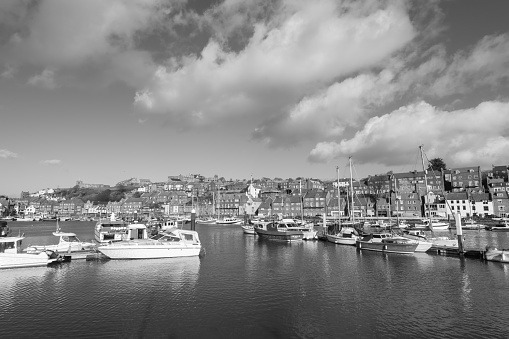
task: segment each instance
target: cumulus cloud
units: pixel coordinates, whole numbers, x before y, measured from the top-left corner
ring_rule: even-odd
[[[10,34],[7,39],[1,39],[0,60],[25,64],[67,73],[77,79],[82,75],[94,71],[98,76],[106,72],[110,82],[120,80],[125,81],[132,85],[138,85],[147,80],[155,68],[150,53],[138,47],[139,35],[156,29],[166,18],[167,13],[164,9],[179,5],[179,1],[168,3],[161,0],[137,0],[133,1],[115,0],[105,2],[100,0],[80,1],[64,1],[50,0],[33,3],[25,1],[9,1],[0,5],[0,15],[2,19],[4,34]]]
[[[17,72],[17,68],[11,65],[7,64],[7,66],[6,64],[4,70],[0,75],[1,77],[7,79],[12,79],[16,73]]]
[[[49,165],[47,166],[55,165],[59,165],[63,162],[60,160],[55,159],[51,159],[49,160],[42,160],[41,163],[43,165]]]
[[[403,46],[414,37],[415,33],[405,8],[399,1],[392,1],[382,4],[374,1],[365,3],[349,3],[348,8],[341,8],[335,1],[324,0],[317,2],[300,1],[286,2],[274,9],[271,18],[254,23],[252,34],[242,50],[232,51],[216,40],[210,40],[199,56],[191,55],[178,59],[172,59],[156,71],[150,84],[136,93],[135,104],[149,111],[163,113],[190,125],[225,121],[233,117],[256,115],[259,121],[268,120],[260,126],[254,136],[261,139],[274,140],[274,133],[267,133],[269,124],[275,121],[285,121],[288,106],[334,82],[338,78],[378,65],[386,58]]]
[[[331,160],[335,158],[353,155],[358,163],[369,163],[393,166],[408,164],[413,157],[419,145],[423,145],[429,158],[438,157],[450,160],[451,165],[464,166],[475,164],[488,166],[495,162],[506,163],[506,150],[509,145],[509,102],[490,101],[484,102],[473,108],[453,111],[442,111],[424,101],[403,107],[386,115],[371,118],[351,139],[344,139],[339,142],[334,141],[318,143],[309,156],[310,160],[318,162]]]
[[[53,89],[57,87],[54,77],[55,75],[53,70],[45,69],[41,74],[35,75],[30,78],[29,79],[27,83],[30,85],[36,86],[40,86],[44,88],[51,89]]]
[[[5,149],[0,149],[0,158],[9,159],[13,159],[18,157],[18,154],[15,153]]]

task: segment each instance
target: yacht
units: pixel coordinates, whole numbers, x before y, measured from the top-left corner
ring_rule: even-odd
[[[22,241],[25,239],[24,236],[17,236],[13,237],[0,237],[0,269],[28,267],[45,266],[55,262],[61,261],[61,257],[53,251],[48,250],[35,254],[22,253],[21,246]]]
[[[105,244],[98,246],[98,251],[111,259],[147,259],[198,256],[201,250],[201,243],[197,232],[175,228],[169,229],[150,238],[147,238],[147,233],[145,225],[141,224],[131,224],[129,227],[127,240]]]

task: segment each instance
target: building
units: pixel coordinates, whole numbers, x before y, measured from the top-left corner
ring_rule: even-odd
[[[444,178],[447,188],[450,187],[449,191],[456,192],[466,192],[464,191],[483,193],[482,184],[482,179],[480,166],[471,166],[473,167],[452,168],[448,170],[444,170]]]

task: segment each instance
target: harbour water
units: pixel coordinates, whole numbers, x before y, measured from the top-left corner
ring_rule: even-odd
[[[352,247],[317,241],[291,243],[271,242],[243,233],[240,226],[196,225],[206,252],[204,257],[149,260],[108,261],[100,262],[77,260],[52,267],[0,270],[0,326],[3,334],[10,338],[275,338],[505,338],[509,337],[509,265],[472,259],[418,253],[413,255],[387,254],[360,251]],[[49,222],[14,222],[9,225],[14,233],[25,233],[24,245],[54,243],[57,238],[51,235],[56,225]],[[509,234],[480,231],[464,231],[467,248],[482,248],[487,245],[509,248]],[[93,239],[94,222],[60,222],[61,230],[75,232],[81,240]]]

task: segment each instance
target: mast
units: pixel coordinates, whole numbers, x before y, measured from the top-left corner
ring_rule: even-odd
[[[350,177],[351,201],[351,214],[352,226],[354,223],[354,193],[353,188],[352,169],[352,161],[350,156],[349,159]]]
[[[336,167],[337,173],[337,192],[338,210],[338,224],[341,229],[341,217],[340,213],[341,209],[340,204],[340,194],[339,177],[339,166]]]
[[[425,167],[424,162],[423,147],[421,144],[419,147],[421,155],[421,159],[424,175],[424,179],[426,192],[425,201],[426,210],[428,211],[428,218],[429,222],[428,227],[429,227],[431,231],[433,231],[431,215],[429,204],[428,190],[427,177],[427,170]]]

